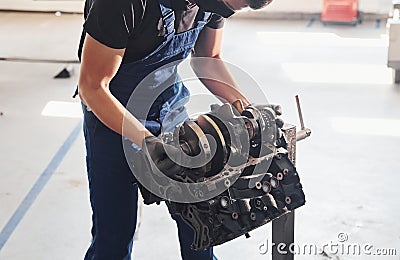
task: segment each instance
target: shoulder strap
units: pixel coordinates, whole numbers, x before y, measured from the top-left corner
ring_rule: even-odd
[[[165,34],[167,37],[172,34],[175,30],[174,22],[175,20],[175,15],[173,9],[172,10],[171,0],[159,0],[161,12],[163,23],[165,30]]]
[[[174,32],[175,28],[174,27],[174,23],[175,17],[174,12],[171,7],[171,0],[158,0],[159,2],[161,13],[166,35],[170,35]],[[131,36],[135,36],[140,30],[140,29],[146,9],[145,11],[146,6],[146,2],[149,1],[153,1],[151,0],[131,0],[133,10],[132,11],[134,15],[134,27],[132,31]]]

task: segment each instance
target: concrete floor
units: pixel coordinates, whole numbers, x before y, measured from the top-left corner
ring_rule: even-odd
[[[251,76],[271,102],[283,105],[285,122],[298,124],[293,95],[300,94],[306,125],[313,130],[312,137],[298,145],[297,167],[306,193],[307,204],[296,212],[296,241],[301,245],[315,245],[320,249],[325,243],[336,242],[341,231],[348,236],[348,243],[373,246],[372,250],[393,248],[397,250],[397,256],[357,256],[326,250],[326,255],[299,255],[295,259],[400,259],[400,229],[399,190],[397,183],[400,179],[400,87],[392,84],[391,70],[386,68],[387,40],[385,22],[367,21],[356,27],[337,25],[323,26],[317,21],[273,21],[232,19],[227,23],[224,42],[224,58]],[[78,100],[71,99],[77,80],[78,65],[72,65],[76,73],[69,79],[51,79],[65,64],[0,61],[0,170],[0,259],[67,259],[81,259],[90,241],[90,212],[85,172],[83,138],[79,130],[81,123]],[[58,17],[51,14],[0,13],[0,57],[22,57],[36,59],[74,60],[82,21],[81,15],[63,15]],[[144,206],[133,255],[135,259],[180,259],[175,228],[164,206]],[[260,246],[270,240],[271,226],[267,225],[251,233],[251,239],[241,237],[216,248],[215,253],[219,259],[271,259],[270,255],[259,253]],[[249,79],[235,73],[242,88],[254,100],[260,100],[260,94]],[[197,83],[193,83],[193,94],[206,93]]]

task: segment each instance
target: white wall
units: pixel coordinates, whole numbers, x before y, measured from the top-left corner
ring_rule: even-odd
[[[83,10],[84,0],[62,0],[64,1],[48,0],[41,1],[33,0],[0,0],[0,10],[10,10],[33,11],[51,11],[74,12],[82,12]]]
[[[267,15],[271,13],[271,17],[274,17],[273,14],[281,14],[288,13],[293,14],[295,18],[302,17],[302,14],[311,14],[320,13],[322,9],[324,2],[330,0],[273,0],[273,2],[266,8],[262,10],[254,12],[255,11],[245,11],[239,15],[244,16],[263,17],[264,13]],[[392,0],[359,0],[358,2],[359,4],[358,10],[364,13],[383,15],[387,15],[390,11],[392,6]],[[339,1],[347,1],[345,0],[336,0]]]
[[[39,1],[35,0],[0,0],[0,9],[15,10],[51,11],[81,12],[83,9],[83,0],[66,0],[62,1],[50,0]],[[322,8],[324,0],[275,0],[269,7],[265,9],[265,12],[277,12],[284,13],[288,12],[303,13],[319,13]],[[388,14],[391,7],[392,0],[359,0],[359,10],[363,12],[369,13]]]

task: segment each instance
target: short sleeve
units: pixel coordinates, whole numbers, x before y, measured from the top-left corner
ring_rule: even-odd
[[[209,21],[206,26],[207,26],[213,29],[219,29],[223,27],[224,26],[225,18],[219,15],[214,13],[211,17]]]
[[[129,37],[133,29],[134,23],[134,16],[133,5],[130,0],[95,0],[90,7],[85,20],[84,27],[85,31],[96,40],[111,48],[120,49],[125,48],[127,45]]]

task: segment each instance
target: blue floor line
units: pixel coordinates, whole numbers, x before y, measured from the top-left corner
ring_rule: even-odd
[[[15,211],[14,213],[0,233],[0,252],[18,225],[30,208],[35,201],[38,196],[58,167],[71,147],[74,142],[77,138],[81,132],[82,126],[82,121],[80,121],[75,127],[59,149],[54,156],[28,193]]]

